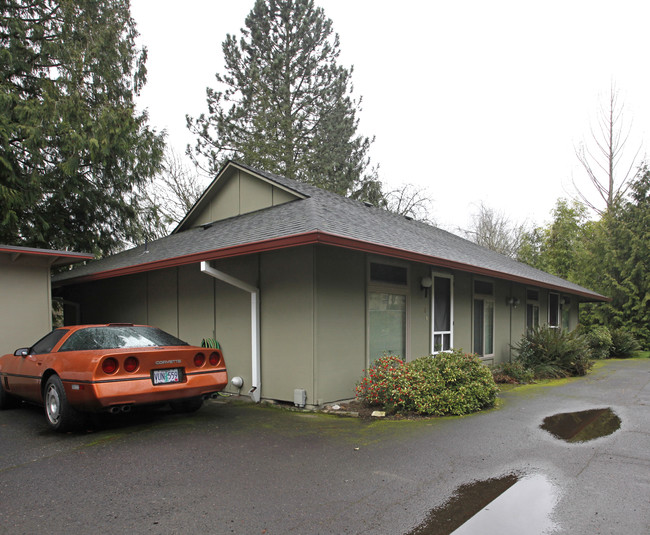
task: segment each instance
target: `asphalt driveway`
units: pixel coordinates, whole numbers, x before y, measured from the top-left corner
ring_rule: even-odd
[[[28,408],[0,412],[0,533],[89,533],[216,534],[407,533],[424,520],[431,509],[447,501],[461,485],[514,473],[544,476],[558,491],[551,518],[558,533],[585,534],[650,533],[650,360],[607,361],[588,376],[551,387],[533,386],[502,393],[500,408],[462,418],[444,418],[416,421],[373,421],[279,410],[247,404],[209,402],[197,413],[188,417],[157,411],[104,420],[101,426],[86,433],[59,435],[49,432],[40,409]],[[622,419],[619,431],[588,442],[572,444],[557,439],[539,427],[544,418],[557,413],[609,407]]]

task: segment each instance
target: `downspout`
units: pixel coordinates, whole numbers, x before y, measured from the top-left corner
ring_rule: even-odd
[[[251,337],[252,359],[251,365],[252,369],[252,385],[249,391],[249,395],[254,402],[260,402],[261,396],[261,390],[260,327],[260,303],[259,296],[260,292],[259,288],[253,286],[230,275],[211,267],[207,261],[201,261],[201,272],[251,294]]]

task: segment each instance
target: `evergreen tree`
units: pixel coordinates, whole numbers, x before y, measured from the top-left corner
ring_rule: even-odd
[[[558,199],[552,212],[553,220],[548,226],[536,228],[529,232],[524,233],[517,254],[518,260],[563,278],[580,284],[582,276],[580,272],[584,246],[590,232],[590,228],[586,219],[586,208],[578,202],[569,203],[564,199]]]
[[[589,243],[589,257],[584,272],[593,288],[611,298],[611,302],[586,307],[583,318],[586,323],[601,323],[613,328],[623,328],[633,334],[646,348],[650,347],[650,171],[645,165],[631,184],[629,200],[614,207],[598,222],[593,238]]]
[[[128,0],[4,0],[0,6],[0,242],[21,245],[56,248],[68,248],[102,254],[114,251],[125,241],[139,241],[146,232],[147,214],[142,212],[135,191],[158,170],[165,141],[148,127],[146,114],[135,112],[134,98],[145,82],[146,50],[138,50],[134,44],[137,35]]]
[[[257,0],[246,20],[239,39],[229,34],[223,44],[226,73],[215,75],[223,90],[207,89],[208,115],[203,114],[195,119],[187,117],[188,128],[197,135],[197,144],[191,154],[197,164],[202,157],[207,158],[207,171],[214,175],[226,159],[233,158],[262,169],[316,185],[340,194],[384,204],[380,186],[374,170],[369,170],[368,150],[373,140],[356,134],[360,104],[351,97],[351,70],[338,65],[339,41],[322,9],[314,6],[313,0]]]

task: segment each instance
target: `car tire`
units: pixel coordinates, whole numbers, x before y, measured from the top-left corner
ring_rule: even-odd
[[[71,431],[80,428],[85,419],[82,413],[73,408],[69,403],[61,380],[57,375],[52,375],[47,381],[44,392],[44,398],[46,417],[48,423],[51,428],[58,432]]]
[[[3,410],[13,408],[17,406],[19,402],[17,398],[6,392],[2,384],[2,380],[0,378],[0,410]]]
[[[181,413],[190,413],[198,411],[201,407],[203,403],[202,397],[196,397],[183,400],[170,402],[171,407],[174,412]]]

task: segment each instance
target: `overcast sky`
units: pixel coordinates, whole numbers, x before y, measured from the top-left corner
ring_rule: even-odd
[[[443,228],[466,227],[481,201],[518,222],[540,225],[548,221],[557,198],[572,195],[572,178],[581,183],[584,179],[573,148],[588,140],[614,80],[631,130],[627,153],[633,153],[641,145],[644,156],[650,134],[650,48],[649,44],[650,2],[643,0],[590,1],[410,0],[316,0],[341,38],[340,64],[353,67],[354,96],[363,98],[359,134],[377,137],[371,152],[372,162],[380,165],[380,178],[388,190],[406,182],[425,187],[433,201],[433,219]],[[149,111],[151,125],[168,132],[168,143],[180,153],[193,138],[186,129],[185,114],[196,116],[206,111],[205,86],[215,87],[214,73],[223,71],[222,43],[227,33],[238,34],[254,0],[132,0],[132,13],[148,53],[148,82],[137,103]]]

